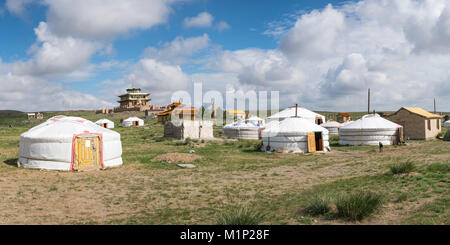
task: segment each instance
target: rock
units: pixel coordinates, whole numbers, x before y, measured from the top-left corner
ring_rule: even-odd
[[[176,165],[182,168],[195,168],[196,166],[192,164],[178,164]]]
[[[190,150],[189,153],[195,153],[195,151],[194,150]]]

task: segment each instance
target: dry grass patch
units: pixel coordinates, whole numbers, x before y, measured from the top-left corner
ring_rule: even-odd
[[[183,153],[169,153],[165,154],[159,155],[158,156],[152,159],[152,161],[156,161],[172,163],[175,162],[192,162],[198,159],[201,159],[201,156],[195,154]]]

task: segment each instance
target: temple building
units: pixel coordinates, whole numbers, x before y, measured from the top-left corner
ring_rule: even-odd
[[[159,122],[163,122],[172,120],[172,118],[174,115],[176,119],[193,120],[195,120],[195,116],[198,112],[198,110],[194,107],[187,107],[179,101],[176,101],[166,107],[166,111],[157,114],[157,117]]]
[[[151,100],[149,97],[150,93],[142,93],[140,88],[136,88],[132,87],[134,88],[126,89],[127,93],[117,96],[121,99],[118,101],[121,105],[113,110],[117,112],[124,111],[142,111],[149,110],[150,106],[149,101]]]

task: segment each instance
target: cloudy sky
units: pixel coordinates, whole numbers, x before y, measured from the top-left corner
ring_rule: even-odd
[[[289,106],[295,103],[314,110],[363,111],[367,108],[367,89],[371,88],[373,110],[395,110],[402,106],[417,106],[432,110],[434,97],[437,101],[438,110],[450,111],[450,0],[364,0],[360,1],[288,0],[279,1],[271,0],[60,0],[0,0],[0,109],[13,109],[26,111],[45,110],[96,109],[106,106],[117,106],[116,96],[132,85],[152,93],[152,102],[161,105],[169,103],[172,93],[178,90],[192,91],[193,83],[202,82],[204,91],[217,90],[224,94],[226,89],[266,91],[280,91],[280,106]]]

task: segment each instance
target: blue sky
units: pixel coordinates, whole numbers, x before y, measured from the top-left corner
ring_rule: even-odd
[[[450,71],[448,67],[450,48],[450,11],[446,0],[396,0],[392,1],[374,0],[351,1],[293,0],[226,1],[210,0],[155,0],[149,1],[129,0],[127,5],[118,0],[71,1],[67,0],[2,0],[0,4],[0,86],[0,109],[37,110],[90,109],[117,106],[115,97],[132,84],[152,93],[153,103],[162,105],[170,102],[172,94],[178,90],[192,91],[193,82],[203,82],[204,90],[217,90],[224,94],[227,87],[245,91],[280,91],[280,103],[282,107],[296,103],[315,110],[364,111],[366,89],[371,87],[373,94],[373,106],[380,110],[395,110],[402,106],[419,106],[430,110],[435,96],[442,110],[450,110],[448,99]]]

